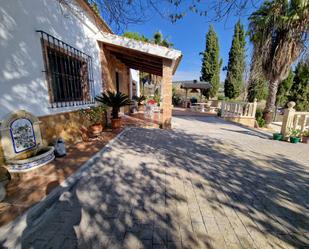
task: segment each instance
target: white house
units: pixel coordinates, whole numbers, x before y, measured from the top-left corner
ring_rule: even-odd
[[[107,89],[123,92],[131,96],[138,94],[138,76],[134,69],[155,74],[162,76],[163,106],[162,124],[169,125],[171,116],[171,94],[172,76],[175,72],[182,56],[180,51],[137,41],[115,35],[106,23],[98,16],[87,0],[10,0],[10,1],[0,1],[0,120],[9,113],[19,110],[25,110],[39,117],[41,123],[43,138],[49,142],[55,137],[62,136],[69,142],[73,142],[78,138],[80,122],[76,110],[94,104],[94,97]],[[136,86],[131,85],[135,82]]]

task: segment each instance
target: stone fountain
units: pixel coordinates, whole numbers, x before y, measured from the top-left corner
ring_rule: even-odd
[[[30,113],[22,110],[10,114],[3,119],[0,126],[1,143],[7,168],[12,173],[20,173],[29,171],[45,165],[54,159],[54,147],[50,146],[43,146],[42,138],[39,124],[40,124],[39,119]]]

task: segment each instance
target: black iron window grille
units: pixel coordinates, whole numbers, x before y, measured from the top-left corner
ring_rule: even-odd
[[[48,88],[51,107],[55,108],[90,104],[94,104],[94,84],[92,68],[92,58],[88,55],[47,33],[43,31],[39,30],[37,32],[41,34],[41,39],[45,68],[46,77],[48,84]]]

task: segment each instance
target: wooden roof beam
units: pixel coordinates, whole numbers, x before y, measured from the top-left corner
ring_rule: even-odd
[[[137,59],[143,58],[143,59],[148,61],[149,62],[157,63],[158,64],[162,64],[163,62],[162,58],[147,54],[146,53],[138,52],[131,50],[109,45],[104,45],[104,48],[114,53],[125,56],[129,56],[133,57]]]

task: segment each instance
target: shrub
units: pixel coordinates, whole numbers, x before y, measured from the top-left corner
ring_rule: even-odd
[[[107,91],[106,93],[102,93],[100,96],[96,96],[95,99],[96,101],[101,103],[107,106],[112,108],[112,118],[114,119],[118,119],[119,117],[119,112],[121,107],[125,106],[130,105],[131,101],[130,102],[129,96],[120,92],[115,92]]]
[[[86,109],[83,109],[79,110],[80,115],[91,124],[96,124],[102,122],[103,116],[103,115],[106,111],[107,110],[107,106],[105,105],[100,105],[98,106],[92,106]]]
[[[257,108],[256,113],[255,115],[256,119],[257,122],[259,127],[264,127],[266,124],[266,122],[264,118],[263,117],[263,113],[262,109]]]
[[[143,103],[146,99],[147,98],[143,95],[139,96],[141,97],[135,96],[133,96],[132,99],[136,101],[137,101],[137,102],[139,106],[143,104]]]
[[[191,104],[193,104],[197,103],[197,98],[193,97],[190,99]]]
[[[218,117],[221,117],[222,113],[222,110],[220,109],[218,109],[217,114]]]

